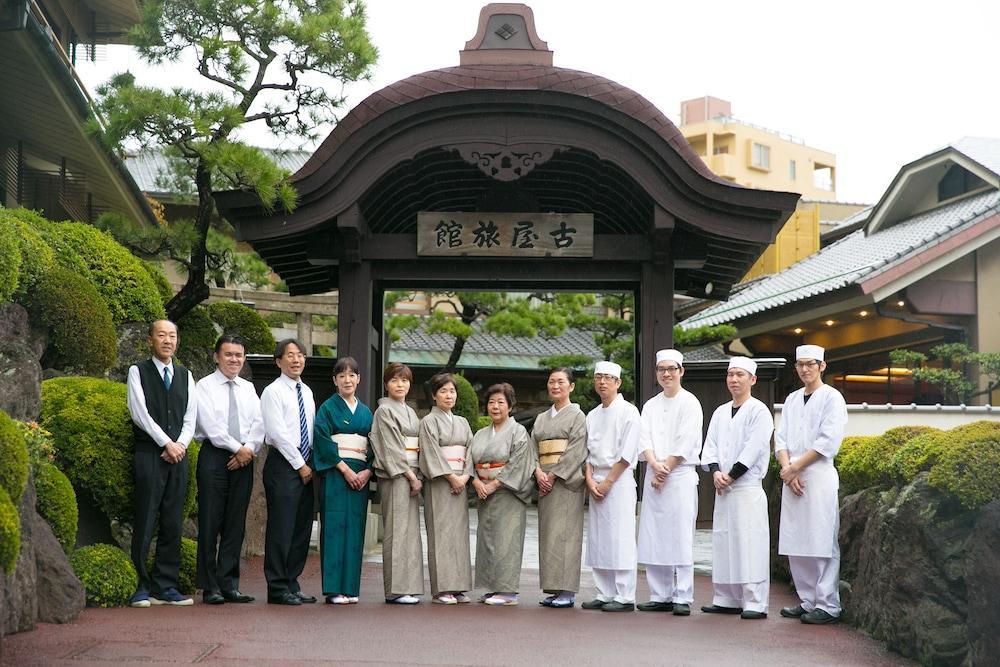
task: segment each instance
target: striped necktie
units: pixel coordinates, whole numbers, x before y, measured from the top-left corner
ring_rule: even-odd
[[[163,372],[163,379],[166,390],[169,391],[171,386],[171,372],[169,366],[165,366]]]
[[[299,414],[300,442],[299,450],[304,460],[308,462],[311,451],[309,443],[309,433],[307,420],[302,395],[302,387],[301,383],[296,383],[296,388]]]

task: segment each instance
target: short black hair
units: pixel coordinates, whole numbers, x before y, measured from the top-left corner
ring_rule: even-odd
[[[435,395],[443,387],[450,383],[457,389],[457,385],[454,377],[451,373],[443,372],[434,375],[430,378],[429,383],[432,395]]]
[[[360,375],[360,367],[357,361],[352,356],[346,356],[338,358],[333,369],[333,375],[335,376],[343,372],[351,371],[359,375]]]
[[[400,377],[411,382],[413,377],[411,369],[407,366],[399,362],[391,362],[387,365],[383,375],[383,387],[387,386],[388,382],[395,377]]]
[[[547,377],[552,377],[550,376],[556,373],[564,373],[566,376],[569,383],[572,384],[574,383],[574,373],[572,369],[568,367],[557,367],[549,370]]]
[[[499,394],[503,396],[511,409],[516,405],[516,398],[515,391],[512,385],[506,382],[494,384],[487,388],[484,394],[484,403],[488,403],[490,398],[495,394]]]
[[[214,349],[215,353],[219,353],[223,344],[234,344],[242,346],[245,352],[247,346],[244,338],[238,335],[232,334],[222,334],[217,340]]]
[[[305,348],[296,338],[288,338],[277,342],[275,350],[274,357],[276,360],[282,358],[288,346],[293,344],[297,347],[299,351],[305,354]]]

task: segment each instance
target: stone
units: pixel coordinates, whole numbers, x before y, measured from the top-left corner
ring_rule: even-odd
[[[767,498],[770,539],[770,565],[772,581],[781,582],[791,582],[791,573],[788,558],[778,554],[778,543],[781,501],[781,496],[783,484],[773,465],[769,470],[762,483]]]
[[[75,619],[85,607],[86,599],[84,587],[75,574],[63,549],[49,526],[41,516],[35,512],[32,531],[37,582],[37,620],[46,623],[66,623]]]
[[[134,322],[128,322],[120,325],[116,328],[117,350],[115,365],[108,371],[108,378],[114,381],[125,383],[129,367],[149,357],[150,351],[148,344],[148,323]]]
[[[14,419],[25,421],[35,420],[40,412],[41,405],[40,401],[42,370],[39,360],[40,353],[31,328],[28,313],[22,306],[12,303],[0,304],[0,409]]]
[[[21,542],[19,555],[13,572],[0,575],[4,579],[0,623],[2,634],[7,635],[34,629],[37,621],[37,577],[35,563],[33,534],[36,497],[33,477],[29,476],[29,481],[19,505],[19,516],[21,524]]]
[[[995,501],[983,507],[977,520],[970,541],[966,576],[968,584],[968,624],[969,662],[973,665],[995,664],[1000,651],[1000,607],[997,603],[997,594],[1000,590],[1000,508],[1000,502]]]

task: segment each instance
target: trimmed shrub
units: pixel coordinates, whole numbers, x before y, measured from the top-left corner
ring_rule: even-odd
[[[42,276],[50,270],[55,263],[55,254],[36,230],[49,223],[39,213],[24,209],[6,209],[0,206],[0,222],[6,222],[13,228],[20,253],[20,276],[14,300],[21,303],[26,295],[31,293]]]
[[[947,435],[950,431],[943,432],[935,430],[919,435],[911,439],[893,454],[888,466],[892,478],[899,483],[910,483],[920,472],[929,471],[937,460],[943,448],[947,446],[949,440]]]
[[[64,267],[54,266],[38,283],[33,294],[29,297],[27,306],[33,318],[47,329],[49,334],[49,346],[43,358],[44,363],[65,369],[78,370],[92,374],[102,374],[114,363],[117,343],[115,327],[107,305],[95,288],[86,278]]]
[[[479,414],[479,403],[478,398],[470,382],[463,376],[459,374],[452,374],[455,379],[457,398],[456,403],[453,409],[453,414],[465,417],[471,426],[476,425]]]
[[[972,510],[992,501],[1000,499],[1000,423],[993,421],[981,421],[952,429],[939,435],[941,443],[929,458],[933,461],[928,477],[928,483],[954,496],[966,508]]]
[[[186,459],[189,468],[185,500],[183,512],[183,516],[189,518],[197,518],[197,463],[200,452],[200,443],[193,440],[188,445]]]
[[[148,261],[143,261],[142,265],[152,280],[160,297],[161,301],[164,305],[173,297],[173,289],[169,281],[163,271],[158,265]]]
[[[27,448],[29,462],[32,469],[42,463],[52,463],[55,459],[55,450],[51,434],[36,422],[26,422],[16,421],[16,426],[20,429]]]
[[[130,321],[147,322],[164,317],[163,304],[154,281],[143,262],[107,234],[88,224],[72,222],[48,223],[42,229],[42,235],[56,253],[57,261],[64,266],[83,275],[95,285],[108,307],[115,325]]]
[[[67,476],[54,465],[50,463],[40,463],[34,468],[37,497],[36,508],[40,516],[46,520],[66,553],[70,554],[75,546],[78,524],[78,506],[75,492]]]
[[[180,561],[180,565],[178,575],[178,591],[183,594],[190,595],[196,592],[197,542],[189,538],[181,538]],[[151,569],[153,565],[155,554],[153,548],[150,551],[147,562],[147,567]]]
[[[233,334],[242,336],[247,341],[246,350],[247,354],[270,354],[274,351],[276,342],[266,321],[254,310],[241,303],[231,302],[218,302],[208,305],[208,314],[212,321],[219,325],[225,334]],[[215,339],[209,345],[214,348]]]
[[[5,489],[0,486],[0,565],[9,575],[14,569],[20,549],[20,523],[18,510]]]
[[[206,350],[212,350],[219,334],[208,313],[207,309],[203,306],[196,306],[177,322],[179,340],[176,357],[187,365],[203,358]]]
[[[88,606],[105,607],[125,606],[138,586],[138,576],[128,555],[117,547],[106,544],[98,544],[77,549],[70,558],[71,566],[85,588]]]
[[[14,421],[4,412],[0,411],[0,488],[4,489],[14,504],[19,503],[26,487],[29,475],[28,451],[21,431]]]
[[[893,482],[893,471],[891,463],[895,454],[908,442],[916,436],[929,432],[939,432],[938,429],[924,426],[903,426],[890,429],[881,435],[872,437],[857,436],[853,438],[845,438],[836,461],[844,492],[851,493],[866,488]]]
[[[18,288],[21,259],[15,228],[0,217],[0,303],[8,302]]]

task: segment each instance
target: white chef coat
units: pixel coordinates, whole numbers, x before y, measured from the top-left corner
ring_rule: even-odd
[[[749,469],[731,485],[732,487],[758,485],[767,473],[770,450],[770,440],[775,426],[770,410],[759,400],[751,395],[733,417],[732,413],[732,400],[716,408],[711,419],[700,461],[707,471],[710,464],[717,463],[721,472],[728,473],[735,463],[741,463]]]
[[[195,437],[199,442],[210,441],[212,446],[236,453],[244,443],[251,448],[255,454],[259,453],[264,441],[264,428],[259,399],[252,383],[238,376],[234,378],[235,386],[234,392],[238,409],[240,437],[238,441],[229,435],[229,415],[230,401],[229,378],[218,369],[197,382],[198,407]]]

